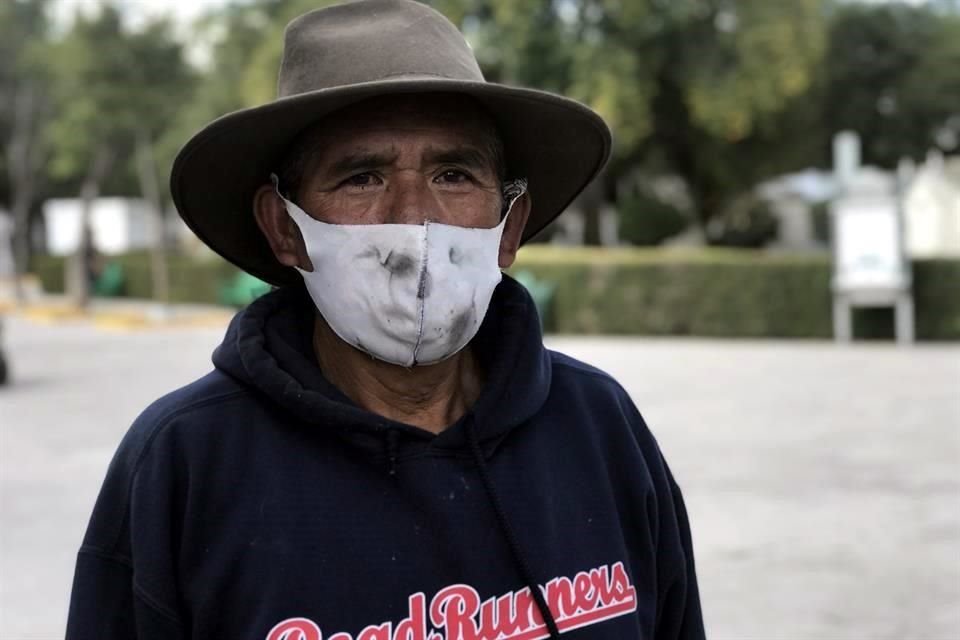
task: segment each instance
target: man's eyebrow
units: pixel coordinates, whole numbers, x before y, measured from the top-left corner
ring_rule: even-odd
[[[461,165],[472,169],[495,170],[494,161],[490,154],[484,152],[478,148],[470,146],[459,146],[454,148],[440,149],[427,149],[424,158],[428,164],[450,164]]]
[[[380,152],[358,151],[359,152],[348,153],[335,160],[330,166],[330,171],[336,174],[348,173],[359,170],[369,170],[383,167],[391,164],[396,161],[398,154],[396,151],[390,152]]]

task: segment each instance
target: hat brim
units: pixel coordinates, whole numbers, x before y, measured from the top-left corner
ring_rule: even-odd
[[[300,132],[330,113],[370,97],[397,94],[446,92],[471,95],[490,112],[504,141],[510,175],[527,178],[532,202],[530,217],[521,238],[524,243],[553,221],[600,171],[609,157],[611,145],[610,131],[599,115],[577,102],[551,93],[496,84],[429,77],[396,79],[358,84],[300,94],[223,116],[194,135],[180,151],[171,169],[171,192],[177,210],[190,229],[213,250],[242,269],[272,284],[280,285],[299,281],[297,271],[279,264],[257,225],[252,211],[254,191],[269,181],[269,174],[276,170],[282,154]]]

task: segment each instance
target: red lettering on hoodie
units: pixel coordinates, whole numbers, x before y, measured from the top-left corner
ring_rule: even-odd
[[[314,622],[305,618],[292,618],[282,621],[273,627],[267,636],[267,640],[322,640],[322,635],[320,630]]]
[[[357,635],[357,640],[538,640],[549,637],[542,615],[528,587],[482,601],[477,591],[469,585],[455,584],[441,589],[431,600],[428,608],[425,593],[416,593],[408,597],[408,615],[395,626],[390,622],[367,626]],[[596,624],[636,611],[636,593],[623,563],[619,563],[581,572],[571,578],[560,576],[549,581],[542,589],[549,608],[561,632]],[[311,620],[304,618],[291,618],[279,623],[268,634],[265,640],[324,640],[319,627]],[[338,632],[326,640],[354,640],[350,633]]]
[[[436,594],[431,604],[430,611],[431,621],[435,628],[446,630],[445,640],[478,640],[478,629],[474,619],[479,608],[480,602],[479,596],[473,588],[467,585],[458,584],[447,587]]]
[[[418,593],[410,596],[408,600],[409,612],[409,617],[403,620],[397,625],[393,640],[427,640],[426,611],[426,598],[424,593]]]
[[[362,630],[357,639],[358,640],[392,640],[391,633],[392,624],[388,622],[377,626],[369,626]]]

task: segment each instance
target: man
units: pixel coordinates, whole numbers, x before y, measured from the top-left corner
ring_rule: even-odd
[[[237,265],[281,287],[237,315],[214,356],[214,372],[153,404],[134,424],[111,465],[78,558],[67,638],[198,638],[274,640],[447,640],[522,638],[642,639],[702,638],[703,630],[688,526],[679,490],[645,424],[623,389],[606,374],[543,347],[532,299],[515,281],[501,275],[525,240],[549,223],[598,172],[609,154],[610,132],[595,113],[561,96],[485,83],[470,49],[454,26],[433,10],[410,0],[366,0],[308,13],[288,26],[277,102],[225,116],[196,135],[182,150],[173,168],[172,191],[180,213],[200,238]]]

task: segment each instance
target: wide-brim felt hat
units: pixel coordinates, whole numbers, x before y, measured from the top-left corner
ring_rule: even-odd
[[[171,193],[179,214],[194,233],[217,253],[255,276],[277,285],[298,281],[299,273],[278,263],[253,216],[253,194],[277,170],[283,154],[306,128],[333,112],[368,98],[415,93],[456,93],[471,96],[491,114],[504,144],[509,176],[527,179],[533,206],[521,239],[524,243],[556,218],[602,168],[610,155],[611,135],[602,118],[579,102],[547,92],[486,82],[470,47],[458,29],[437,11],[412,0],[360,0],[313,11],[297,18],[287,26],[278,85],[278,98],[270,103],[228,114],[212,122],[189,140],[176,157],[171,174]]]

